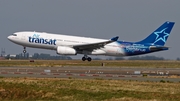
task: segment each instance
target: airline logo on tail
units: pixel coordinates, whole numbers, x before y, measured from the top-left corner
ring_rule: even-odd
[[[167,21],[154,31],[154,32],[144,39],[142,41],[136,42],[134,43],[141,44],[146,44],[157,45],[164,46],[164,44],[165,44],[167,40],[174,25],[174,22],[169,22]]]
[[[164,29],[158,32],[154,32],[155,36],[156,34],[156,39],[153,44],[154,44],[159,41],[163,41],[165,43],[167,39],[167,38],[169,35],[170,34],[165,32],[165,30],[168,28],[164,28]]]
[[[29,40],[29,42],[32,43],[47,44],[52,45],[56,45],[56,39],[48,39],[40,38],[40,35],[39,34],[35,34],[31,37],[30,35]]]

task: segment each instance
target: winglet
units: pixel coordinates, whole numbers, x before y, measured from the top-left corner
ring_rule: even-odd
[[[117,41],[119,37],[120,36],[116,36],[116,37],[111,38],[111,41]]]

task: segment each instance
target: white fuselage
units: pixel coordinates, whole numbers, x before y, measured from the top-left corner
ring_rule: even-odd
[[[9,40],[17,44],[21,45],[25,47],[39,48],[46,49],[57,50],[57,47],[60,46],[71,47],[77,45],[83,45],[87,44],[103,42],[109,40],[103,39],[91,38],[85,37],[73,36],[65,35],[55,34],[40,32],[18,32],[8,37]],[[112,42],[99,49],[93,49],[93,51],[78,51],[78,54],[96,55],[108,55],[113,56],[117,55],[121,56],[124,55],[124,51],[121,49],[121,45],[120,44],[116,42]]]

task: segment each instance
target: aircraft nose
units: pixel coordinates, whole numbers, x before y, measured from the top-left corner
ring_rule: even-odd
[[[12,38],[11,34],[10,36],[7,37],[8,40],[11,40]]]

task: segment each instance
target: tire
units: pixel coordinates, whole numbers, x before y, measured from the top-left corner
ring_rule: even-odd
[[[82,61],[85,61],[87,59],[84,57],[82,57]]]
[[[26,53],[26,50],[23,50],[23,53]]]
[[[89,57],[86,59],[90,62],[92,59]]]

